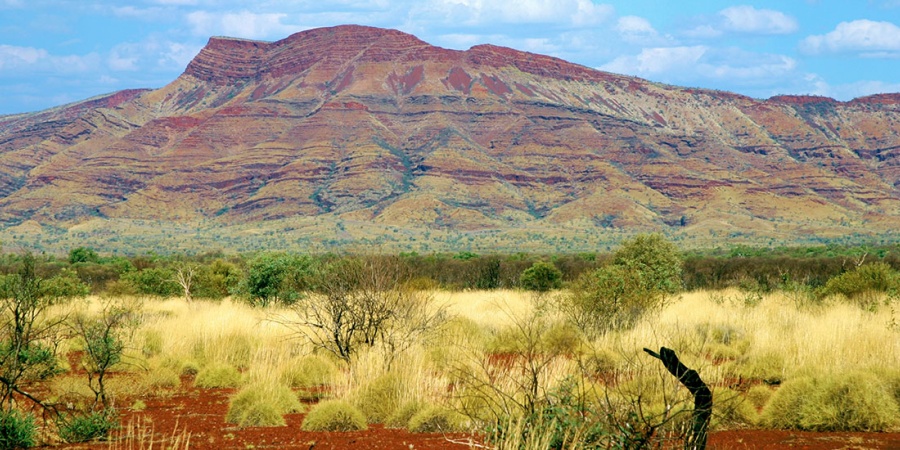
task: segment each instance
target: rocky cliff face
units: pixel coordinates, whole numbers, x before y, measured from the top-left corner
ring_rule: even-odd
[[[621,229],[661,230],[688,235],[725,232],[783,239],[887,232],[900,218],[900,94],[872,96],[845,103],[822,97],[786,96],[757,100],[725,92],[679,88],[593,70],[553,58],[484,44],[465,51],[440,49],[399,31],[353,26],[309,30],[272,43],[213,37],[177,80],[159,90],[126,92],[36,114],[0,117],[0,221],[10,227],[29,219],[66,228],[98,218],[157,219],[223,225],[317,217],[357,223],[376,223],[407,229],[499,230],[517,228],[587,232]]]

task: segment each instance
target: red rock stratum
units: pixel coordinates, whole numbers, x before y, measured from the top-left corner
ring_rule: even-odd
[[[900,94],[885,94],[843,102],[815,96],[781,96],[762,101],[726,92],[683,88],[602,72],[550,57],[489,45],[458,51],[437,48],[400,31],[354,26],[308,30],[273,43],[213,37],[177,80],[160,89],[127,91],[37,113],[0,117],[0,222],[7,228],[35,222],[65,230],[96,220],[156,220],[216,227],[321,219],[321,223],[366,224],[402,230],[452,230],[464,233],[528,229],[559,236],[620,230],[660,230],[683,236],[746,236],[783,241],[888,233],[900,219]]]

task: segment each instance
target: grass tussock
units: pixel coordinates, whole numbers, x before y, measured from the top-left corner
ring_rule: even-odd
[[[466,431],[467,427],[467,421],[466,417],[459,413],[445,407],[437,406],[429,406],[420,410],[409,419],[407,426],[408,430],[415,433],[445,433]]]
[[[212,364],[200,370],[197,374],[195,381],[195,386],[203,388],[232,388],[240,386],[242,382],[242,377],[239,371],[233,366],[226,364]]]
[[[311,388],[325,386],[331,384],[338,371],[337,365],[329,358],[318,355],[309,355],[293,359],[287,362],[282,368],[280,376],[283,382],[294,388]]]
[[[226,417],[226,422],[236,424],[242,427],[269,426],[285,426],[283,415],[303,411],[303,406],[299,401],[295,393],[288,387],[274,383],[254,383],[241,390],[231,399]]]
[[[900,408],[888,385],[873,373],[858,372],[838,373],[814,377],[802,377],[790,380],[778,389],[768,403],[763,414],[763,422],[768,428],[793,429],[815,431],[885,431],[900,424]]]
[[[366,418],[360,410],[349,402],[338,400],[330,400],[319,403],[311,409],[305,418],[301,427],[305,431],[354,431],[367,429]]]
[[[368,424],[383,423],[400,407],[401,397],[404,386],[401,377],[394,373],[387,373],[374,379],[369,383],[361,387],[352,397],[353,402],[364,415]]]

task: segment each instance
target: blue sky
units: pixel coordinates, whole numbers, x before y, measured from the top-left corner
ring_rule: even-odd
[[[900,0],[743,0],[727,1],[691,0],[309,0],[248,2],[233,0],[141,0],[130,2],[106,0],[0,0],[0,114],[34,111],[114,91],[131,88],[158,88],[175,79],[213,34],[273,41],[306,29],[350,23],[400,29],[440,47],[464,49],[484,42],[558,57],[590,67],[678,85],[728,90],[763,99],[776,94],[818,94],[846,100],[859,96],[885,92],[900,92]]]

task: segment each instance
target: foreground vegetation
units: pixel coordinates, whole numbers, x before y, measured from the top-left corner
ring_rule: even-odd
[[[475,431],[496,448],[633,448],[689,439],[691,401],[683,387],[642,348],[670,347],[714,388],[713,428],[756,427],[813,430],[890,430],[900,426],[900,331],[897,296],[900,280],[891,251],[857,249],[826,255],[685,255],[654,234],[628,240],[614,254],[558,257],[453,255],[344,256],[268,253],[249,256],[103,258],[86,248],[74,249],[65,261],[22,255],[4,255],[0,290],[4,303],[0,360],[0,449],[60,440],[75,442],[106,436],[118,427],[117,410],[140,407],[140,399],[179,387],[181,375],[193,375],[197,386],[237,388],[225,420],[240,426],[282,426],[284,414],[305,411],[305,400],[323,400],[307,412],[304,430],[352,430],[376,423],[418,431]]]

